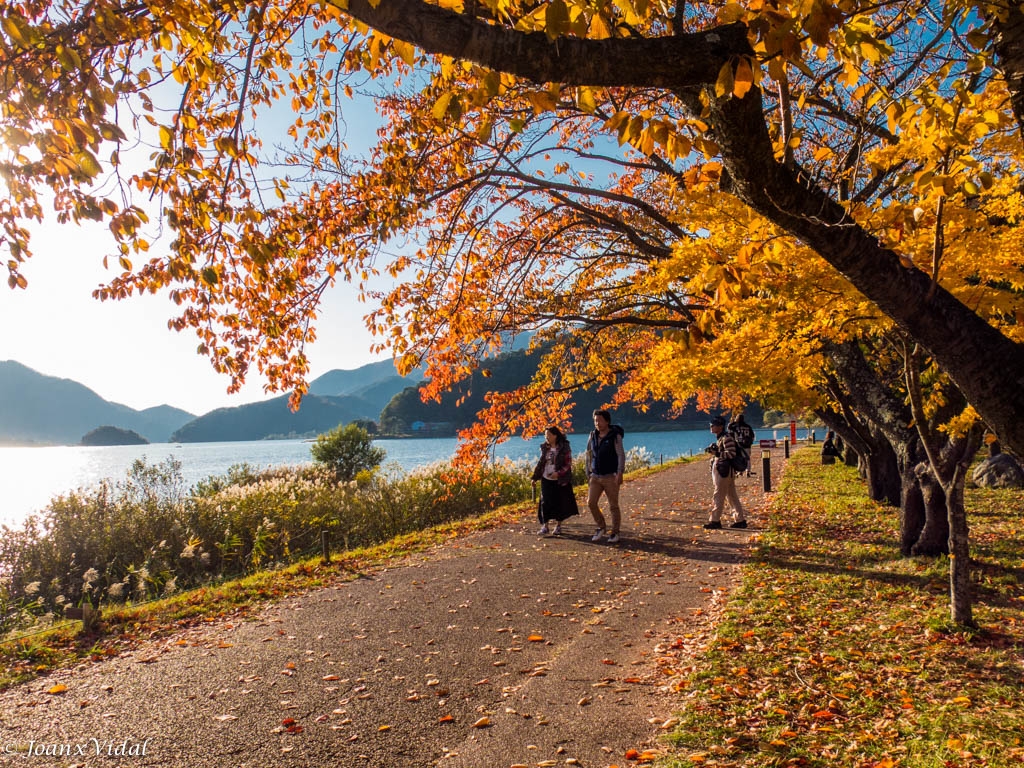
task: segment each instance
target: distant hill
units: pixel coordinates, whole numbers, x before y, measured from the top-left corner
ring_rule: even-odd
[[[288,407],[289,395],[284,395],[271,400],[234,407],[217,409],[187,423],[171,435],[170,442],[205,442],[258,440],[262,439],[313,436],[360,418],[364,418],[365,403],[357,398],[308,395],[303,398],[300,409],[294,413]]]
[[[398,376],[391,359],[368,364],[352,370],[335,369],[310,382],[309,394],[303,398],[299,411],[292,414],[287,405],[288,395],[261,402],[214,410],[183,425],[171,437],[171,442],[200,442],[256,440],[274,438],[316,436],[337,426],[359,419],[378,421],[381,411],[396,393],[408,386],[409,380]]]
[[[360,417],[377,421],[381,412],[394,396],[422,377],[422,369],[416,369],[405,377],[398,376],[392,360],[385,360],[368,364],[352,370],[332,370],[310,382],[309,394],[332,396],[350,396],[365,401],[365,411]]]
[[[491,391],[510,391],[529,382],[536,368],[537,359],[523,351],[513,351],[488,361],[487,368],[490,375],[486,379],[479,369],[452,392],[443,396],[441,403],[422,403],[417,386],[404,389],[381,411],[379,423],[382,432],[393,434],[431,433],[440,435],[451,434],[472,424],[478,411],[486,407],[484,396]],[[709,414],[699,412],[693,404],[677,417],[669,417],[670,407],[665,403],[653,403],[646,413],[629,406],[614,410],[613,421],[630,431],[650,431],[708,427]],[[613,398],[613,389],[586,390],[578,394],[572,415],[573,429],[585,432],[592,429],[592,412]],[[754,402],[745,409],[747,423],[760,426],[764,411]],[[461,406],[456,406],[457,400],[466,394],[466,398]]]
[[[134,431],[110,426],[102,426],[88,432],[80,441],[81,446],[107,446],[130,445],[144,445],[150,442]]]
[[[335,369],[326,373],[310,382],[309,387],[309,394],[330,396],[347,395],[353,395],[358,390],[362,390],[389,379],[402,379],[398,376],[392,360],[384,360],[367,364],[352,370]]]
[[[77,444],[84,434],[100,426],[109,425],[137,432],[151,442],[166,442],[172,432],[193,418],[193,414],[165,405],[138,411],[123,405],[107,401],[85,386],[72,380],[44,375],[15,361],[0,361],[0,442]]]

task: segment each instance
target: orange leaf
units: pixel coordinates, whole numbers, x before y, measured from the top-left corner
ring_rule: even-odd
[[[47,692],[54,695],[63,693],[68,690],[67,686],[62,684],[58,684],[50,688]]]
[[[537,634],[531,634],[528,638],[528,642],[541,642],[545,640],[544,636]]]

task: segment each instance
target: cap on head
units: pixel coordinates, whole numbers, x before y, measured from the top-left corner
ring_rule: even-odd
[[[715,416],[710,422],[710,426],[718,426],[725,427],[726,423],[724,418],[720,416]]]

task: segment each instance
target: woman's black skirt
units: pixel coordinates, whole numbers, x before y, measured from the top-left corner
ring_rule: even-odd
[[[556,481],[541,478],[541,493],[538,508],[538,518],[541,523],[545,523],[549,521],[561,521],[579,514],[577,502],[571,484],[561,485]]]

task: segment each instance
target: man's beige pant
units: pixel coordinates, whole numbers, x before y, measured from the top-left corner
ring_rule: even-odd
[[[731,471],[729,477],[722,477],[714,468],[712,462],[712,474],[714,486],[713,508],[711,514],[711,522],[720,522],[725,502],[727,498],[735,511],[736,516],[735,521],[739,522],[745,520],[745,513],[737,492],[735,484],[735,475]]]
[[[620,486],[617,480],[617,475],[591,475],[589,479],[588,492],[588,507],[597,526],[612,535],[618,534],[621,522],[621,513],[619,503],[619,494]],[[612,521],[612,525],[610,529],[606,526],[606,521],[599,508],[599,500],[602,492],[606,494],[608,499]]]

